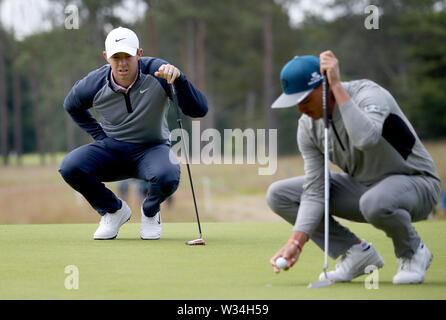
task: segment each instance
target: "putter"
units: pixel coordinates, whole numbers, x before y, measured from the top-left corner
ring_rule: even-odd
[[[323,108],[325,128],[324,129],[324,195],[325,193],[324,200],[324,262],[323,271],[325,275],[325,279],[320,281],[310,283],[307,288],[320,288],[328,286],[332,284],[334,280],[329,280],[327,276],[328,262],[329,234],[329,199],[330,177],[329,165],[328,142],[328,129],[329,131],[328,108],[329,99],[328,80],[325,74],[323,81]]]
[[[195,210],[198,226],[200,236],[198,239],[187,241],[185,245],[205,245],[205,241],[202,238],[202,234],[199,216],[193,184],[191,172],[189,162],[188,151],[187,153],[183,132],[182,120],[181,118],[180,109],[178,104],[178,100],[175,87],[173,83],[170,86],[172,95],[172,99],[176,109],[177,115],[177,121],[180,129],[183,145],[185,150],[186,160],[186,164],[190,183],[192,192]]]

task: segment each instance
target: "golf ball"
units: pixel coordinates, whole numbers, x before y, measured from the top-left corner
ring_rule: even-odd
[[[279,257],[276,261],[276,265],[277,267],[282,269],[286,267],[287,265],[287,260],[285,258],[281,257]]]

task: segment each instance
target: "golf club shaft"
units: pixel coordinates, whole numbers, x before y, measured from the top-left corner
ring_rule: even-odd
[[[185,142],[183,131],[182,121],[180,112],[179,107],[178,100],[175,87],[173,83],[169,86],[171,86],[172,99],[174,103],[176,109],[177,115],[177,121],[180,129],[183,145],[185,150],[186,162],[187,169],[190,183],[192,192],[195,210],[198,226],[199,230],[200,238],[202,238],[202,234],[200,220],[197,206],[195,194],[192,177],[189,163],[189,159],[188,152]]]
[[[328,261],[329,239],[329,190],[330,186],[329,167],[329,160],[328,145],[329,141],[328,136],[329,125],[328,114],[328,80],[325,74],[323,81],[323,108],[325,128],[324,129],[324,232],[325,230],[324,239],[324,269],[325,276],[328,268]]]

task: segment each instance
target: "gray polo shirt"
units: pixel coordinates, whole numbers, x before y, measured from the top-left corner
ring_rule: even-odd
[[[440,192],[441,183],[436,171],[433,160],[421,142],[415,131],[391,94],[385,89],[368,79],[341,83],[351,98],[348,102],[341,106],[335,105],[329,132],[329,157],[331,162],[335,164],[360,183],[369,186],[391,175],[399,174],[408,175],[421,175],[431,179],[435,189]],[[304,160],[305,178],[304,189],[296,222],[293,230],[311,234],[323,218],[324,208],[324,119],[315,120],[304,114],[299,119],[297,138],[300,151]],[[333,130],[333,125],[339,136],[338,140]]]
[[[167,116],[168,108],[167,99],[171,97],[170,87],[165,79],[157,78],[154,74],[162,64],[169,63],[161,59],[149,57],[142,57],[139,61],[137,78],[130,88],[123,91],[113,85],[111,78],[111,65],[106,65],[89,73],[87,76],[76,82],[64,101],[64,107],[78,125],[96,140],[111,137],[122,141],[145,144],[164,143],[168,142],[170,138],[170,132],[167,122]],[[180,77],[176,79],[175,83],[179,106],[184,114],[193,117],[204,117],[208,110],[206,97],[188,81],[185,75],[181,73]],[[99,119],[94,118],[89,109],[96,109]]]

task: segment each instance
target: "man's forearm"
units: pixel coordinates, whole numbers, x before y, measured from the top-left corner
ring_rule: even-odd
[[[339,82],[331,86],[331,92],[332,90],[334,96],[337,103],[340,107],[344,104],[350,100],[350,97],[346,91],[345,91],[340,82]]]
[[[107,136],[100,125],[88,110],[83,111],[79,112],[75,112],[71,110],[67,110],[75,123],[95,140],[99,140],[103,139]]]
[[[202,93],[190,83],[184,75],[175,81],[177,92],[179,99],[179,105],[183,112],[185,114],[191,117],[204,117],[208,111],[207,100],[204,94]]]

